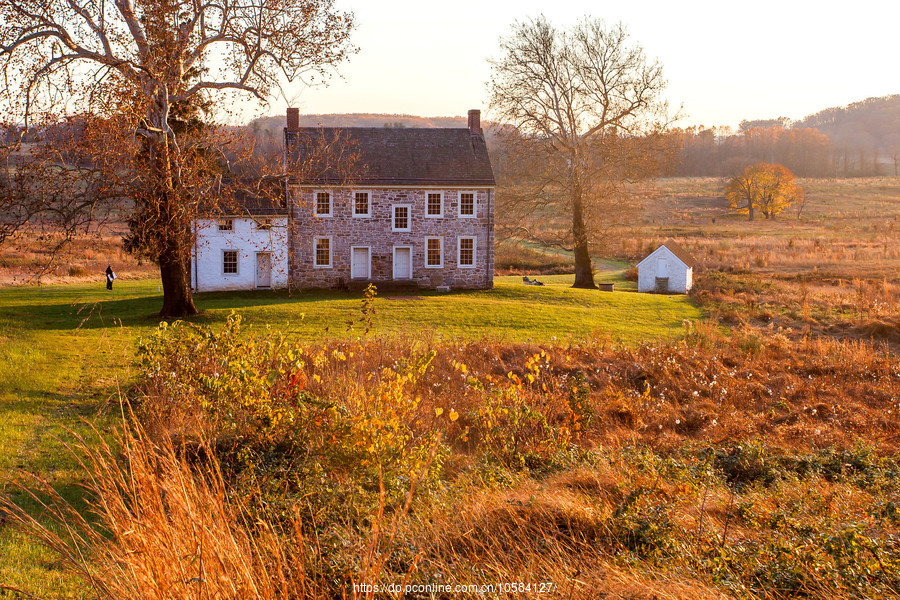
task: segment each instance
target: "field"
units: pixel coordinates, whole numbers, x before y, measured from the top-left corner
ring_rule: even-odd
[[[675,237],[692,250],[707,269],[741,269],[776,277],[794,277],[798,275],[817,280],[825,280],[886,277],[897,279],[900,269],[900,177],[826,180],[798,180],[806,192],[806,201],[799,216],[795,206],[771,221],[760,217],[750,224],[746,216],[728,213],[726,201],[722,198],[723,180],[711,178],[657,180],[653,185],[643,186],[638,192],[647,198],[642,223],[637,232],[653,235],[655,239]],[[636,236],[619,241],[620,252],[630,256],[640,255],[643,250],[635,244]]]
[[[190,326],[159,327],[152,314],[160,302],[156,281],[136,278],[118,282],[113,293],[61,271],[62,284],[0,288],[0,469],[36,473],[80,511],[97,498],[88,529],[110,533],[78,546],[116,598],[235,597],[220,581],[232,581],[240,597],[397,597],[355,591],[351,584],[544,582],[550,589],[448,594],[409,593],[405,597],[664,598],[900,598],[900,372],[897,361],[900,339],[900,178],[807,181],[804,211],[752,223],[726,210],[714,179],[659,180],[637,190],[646,199],[642,215],[597,258],[598,280],[616,282],[616,293],[569,289],[567,254],[513,243],[497,249],[499,276],[494,291],[376,297],[373,304],[340,292],[205,294],[196,299],[203,312]],[[50,598],[81,597],[87,589],[62,560],[11,526],[25,514],[11,511],[0,524],[0,582]],[[637,295],[626,269],[656,243],[675,238],[698,257],[692,297]],[[86,435],[92,481],[62,443]],[[122,432],[121,399],[128,398],[142,424]],[[9,483],[5,490],[31,514],[39,507]],[[122,437],[106,452],[97,438],[116,428]],[[38,521],[56,534],[63,532],[50,510]],[[521,274],[540,275],[544,288],[523,286]],[[114,483],[119,475],[137,483],[123,487]],[[157,488],[167,502],[151,502]]]
[[[86,434],[81,418],[98,418],[106,425],[119,414],[118,391],[129,385],[134,377],[134,353],[138,337],[153,331],[158,323],[152,316],[161,299],[154,280],[118,281],[112,295],[97,283],[0,288],[0,406],[0,470],[20,469],[42,475],[73,498],[80,496],[73,486],[84,478],[59,440],[71,440],[67,428]],[[439,340],[493,338],[510,341],[548,342],[597,337],[626,343],[658,338],[671,339],[682,333],[682,319],[699,320],[703,313],[685,298],[645,296],[626,291],[603,293],[568,289],[562,276],[549,276],[543,288],[524,286],[518,277],[499,278],[495,291],[409,297],[378,297],[375,302],[374,332],[408,338]],[[302,341],[362,335],[359,296],[328,292],[297,294],[279,293],[207,294],[196,297],[203,312],[196,322],[220,327],[232,311],[239,311],[254,330],[280,330]],[[17,583],[37,592],[69,588],[48,582],[58,577],[52,556],[25,542],[8,527],[0,531],[0,583]],[[621,272],[604,275],[626,289],[634,285],[621,280]],[[348,331],[349,320],[357,321],[354,331]]]
[[[19,233],[0,248],[0,286],[33,284],[105,282],[104,272],[108,265],[113,266],[118,277],[124,279],[138,279],[156,276],[156,267],[149,263],[140,261],[123,250],[121,239],[125,229],[120,225],[110,228],[101,235],[79,235],[70,243],[63,245],[60,251],[55,250],[56,245],[62,242],[62,238],[40,232],[27,230]]]

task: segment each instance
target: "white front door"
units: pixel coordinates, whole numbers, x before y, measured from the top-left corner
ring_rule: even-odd
[[[411,253],[412,251],[410,247],[395,247],[393,254],[393,277],[395,280],[412,279],[412,266]]]
[[[256,286],[259,288],[270,288],[271,286],[272,265],[270,253],[257,253],[256,256],[257,263],[256,278]]]
[[[664,256],[657,259],[657,278],[668,278],[667,269],[667,260]]]
[[[370,279],[370,248],[366,247],[351,247],[351,279],[361,279],[366,280]]]

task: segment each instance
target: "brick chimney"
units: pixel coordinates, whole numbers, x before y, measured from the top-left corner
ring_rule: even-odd
[[[480,110],[476,109],[468,110],[468,127],[472,136],[482,136],[483,133],[480,122]]]
[[[287,107],[286,124],[286,129],[289,131],[299,131],[299,108],[295,108]],[[471,123],[471,116],[470,121]]]

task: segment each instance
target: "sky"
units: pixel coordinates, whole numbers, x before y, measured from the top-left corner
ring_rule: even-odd
[[[490,77],[489,57],[499,58],[499,38],[508,35],[514,22],[543,14],[556,26],[567,27],[587,15],[625,24],[633,42],[642,45],[649,57],[661,60],[668,85],[665,94],[671,106],[685,115],[678,125],[737,126],[741,120],[783,117],[798,119],[826,108],[878,96],[900,93],[900,69],[896,64],[900,48],[896,31],[900,18],[900,2],[860,0],[851,3],[759,0],[753,2],[636,0],[613,2],[553,0],[423,2],[408,0],[337,0],[338,7],[355,12],[357,27],[351,38],[360,51],[340,67],[328,87],[291,86],[286,96],[271,103],[268,114],[283,114],[288,103],[306,113],[381,113],[438,116],[465,115],[469,108],[480,108],[489,119],[487,83]]]

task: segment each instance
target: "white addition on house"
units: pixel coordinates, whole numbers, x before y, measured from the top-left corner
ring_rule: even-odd
[[[272,193],[270,198],[239,195],[229,208],[220,209],[217,215],[194,220],[194,245],[192,249],[191,281],[194,292],[284,288],[288,286],[288,248],[289,238],[288,213],[284,203],[283,193]]]
[[[288,108],[285,132],[285,164],[284,195],[279,202],[258,202],[241,213],[196,221],[193,289],[201,291],[278,287],[311,288],[342,288],[367,282],[437,289],[487,289],[493,286],[494,180],[478,110],[469,111],[468,128],[300,128],[298,109]],[[269,219],[261,231],[258,220],[262,217]]]
[[[692,270],[696,260],[691,255],[675,242],[667,241],[644,259],[637,265],[638,271],[638,292],[673,293],[686,293],[692,288]]]

